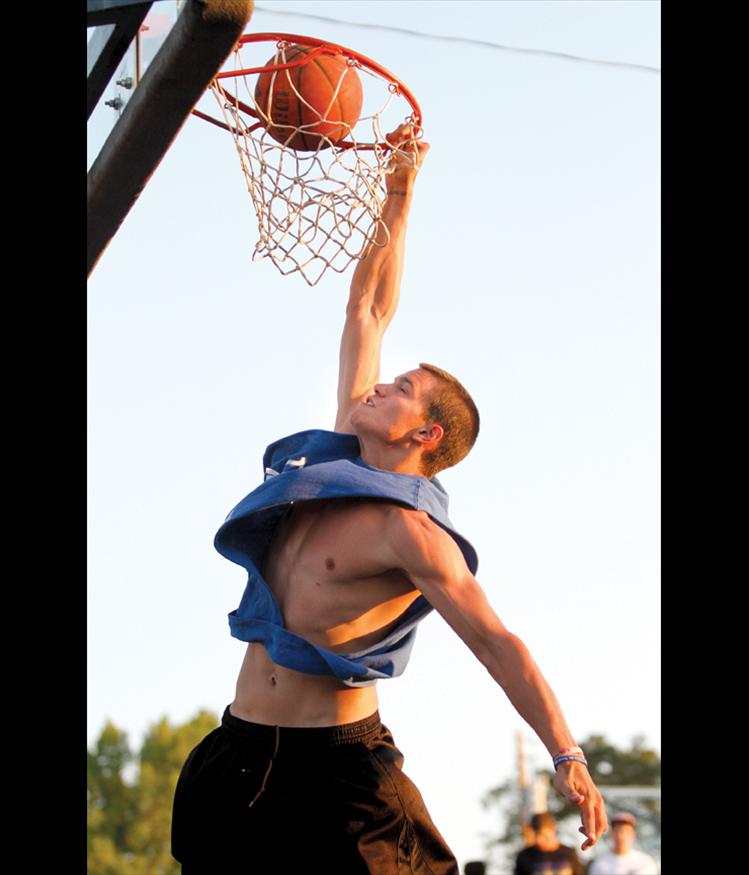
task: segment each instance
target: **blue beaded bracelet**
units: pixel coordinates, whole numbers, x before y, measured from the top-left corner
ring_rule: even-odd
[[[584,757],[578,756],[563,756],[561,757],[555,758],[553,762],[555,770],[560,763],[567,761],[576,761],[581,762],[587,766],[588,765],[587,761]]]

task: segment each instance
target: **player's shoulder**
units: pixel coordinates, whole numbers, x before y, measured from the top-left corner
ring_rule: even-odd
[[[391,536],[413,540],[433,536],[435,530],[440,531],[427,512],[388,502],[383,509],[383,515],[388,531]]]
[[[415,510],[388,500],[376,499],[362,496],[343,499],[352,509],[356,509],[362,517],[366,517],[367,521],[377,526],[383,535],[390,536],[413,537],[419,532],[428,532],[434,524],[426,512],[419,510]]]
[[[395,555],[401,562],[402,566],[423,571],[428,568],[434,571],[439,570],[454,569],[456,565],[464,565],[462,554],[451,536],[424,511],[412,509],[392,504],[386,512],[386,523],[383,529],[384,538]]]

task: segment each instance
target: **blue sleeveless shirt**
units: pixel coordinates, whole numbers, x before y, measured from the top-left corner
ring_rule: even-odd
[[[414,642],[417,625],[433,608],[421,594],[403,614],[393,629],[380,641],[362,650],[344,654],[334,653],[286,629],[282,615],[273,593],[259,570],[277,524],[293,503],[316,499],[363,498],[386,501],[428,513],[432,520],[451,535],[458,545],[471,572],[475,574],[478,563],[476,552],[469,542],[455,531],[447,515],[448,495],[437,479],[386,471],[367,465],[361,458],[358,438],[352,434],[313,429],[287,436],[268,446],[263,457],[265,480],[232,510],[216,534],[214,545],[220,554],[248,570],[248,580],[239,607],[228,615],[231,635],[243,641],[263,643],[276,664],[304,673],[335,676],[350,687],[372,686],[379,679],[395,678],[405,670]]]

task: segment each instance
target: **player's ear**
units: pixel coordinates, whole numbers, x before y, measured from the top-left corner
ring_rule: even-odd
[[[444,436],[444,430],[442,426],[435,422],[427,424],[418,430],[414,435],[414,439],[421,443],[436,443]]]

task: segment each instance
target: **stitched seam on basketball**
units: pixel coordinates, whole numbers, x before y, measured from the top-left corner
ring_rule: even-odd
[[[296,97],[297,111],[297,117],[296,124],[298,129],[302,127],[303,104],[299,98],[303,93],[302,84],[302,74],[307,64],[302,64],[298,69],[295,88],[299,95],[294,97]],[[309,149],[306,132],[301,132],[303,146],[305,150]],[[305,56],[309,53],[303,52],[298,53]]]
[[[335,87],[333,82],[328,76],[326,70],[321,65],[317,65],[319,69],[330,85],[336,95],[336,100],[338,112],[338,115],[342,123],[344,118],[343,111],[341,104],[341,89],[343,85],[343,80],[347,74],[348,70],[340,77],[340,87]],[[339,130],[343,127],[345,137],[345,124],[341,124]]]
[[[302,123],[302,103],[299,98],[302,93],[301,80],[303,71],[307,64],[303,64],[296,68],[297,76],[296,83],[293,83],[289,69],[283,71],[289,86],[289,100],[293,97],[293,101],[297,108],[297,118],[293,123],[290,116],[288,122],[296,127],[299,136],[301,136],[303,149],[308,150],[306,133],[300,130]],[[285,54],[286,62],[296,61],[299,57],[306,57],[309,53],[297,48],[296,53],[291,57]]]

